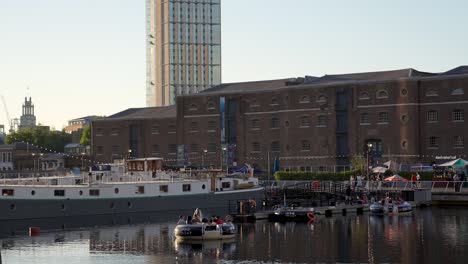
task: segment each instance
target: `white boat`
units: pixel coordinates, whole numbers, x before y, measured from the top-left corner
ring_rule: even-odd
[[[407,214],[412,213],[413,209],[412,205],[409,203],[405,201],[398,203],[384,203],[383,205],[379,202],[375,202],[370,205],[369,209],[372,214],[391,214],[396,215]]]
[[[114,164],[93,166],[89,173],[76,176],[72,176],[0,180],[0,221],[62,217],[79,216],[106,215],[136,213],[147,213],[163,211],[187,211],[198,205],[202,209],[228,214],[229,201],[237,200],[254,199],[259,202],[263,197],[263,188],[259,186],[258,179],[247,175],[231,176],[223,175],[218,172],[166,171],[162,170],[162,159],[158,158],[130,159],[126,164]]]
[[[231,223],[225,223],[223,224],[212,225],[208,224],[194,224],[178,225],[175,227],[174,234],[177,239],[182,240],[222,240],[231,239],[235,237],[236,231],[235,225]]]

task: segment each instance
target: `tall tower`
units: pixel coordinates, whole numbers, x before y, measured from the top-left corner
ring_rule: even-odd
[[[36,118],[34,114],[34,105],[33,105],[31,97],[29,97],[29,101],[27,97],[25,97],[25,101],[22,107],[22,115],[20,118],[20,122],[19,129],[34,127],[36,126]]]
[[[147,65],[146,102],[147,106],[165,106],[175,104],[176,95],[196,93],[221,83],[221,0],[146,0]]]

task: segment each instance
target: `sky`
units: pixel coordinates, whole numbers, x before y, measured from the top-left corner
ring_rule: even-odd
[[[468,65],[468,2],[451,0],[441,1],[400,0],[388,1],[364,0],[321,0],[222,0],[222,82],[234,82],[304,76],[411,68],[432,72],[442,72],[461,65]],[[128,108],[145,106],[145,0],[0,0],[0,94],[5,98],[10,118],[19,117],[24,96],[32,96],[38,122],[61,130],[68,120],[88,115],[109,115]],[[8,124],[3,105],[0,109],[0,124]]]

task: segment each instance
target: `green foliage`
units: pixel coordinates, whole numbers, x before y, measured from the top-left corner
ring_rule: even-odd
[[[351,164],[354,169],[362,171],[365,171],[367,166],[367,161],[364,157],[360,156],[353,156],[351,159]]]
[[[71,142],[71,135],[66,133],[63,131],[50,131],[44,127],[38,127],[34,128],[30,128],[22,129],[16,132],[11,133],[7,136],[6,140],[6,144],[10,144],[16,142],[28,142],[38,146],[44,148],[56,151],[63,152],[65,145]]]
[[[80,144],[85,146],[89,146],[91,142],[91,127],[90,125],[86,125],[83,130],[83,132],[80,140]]]
[[[297,171],[289,172],[279,171],[274,174],[276,180],[314,180],[337,181],[342,181],[349,180],[350,176],[359,174],[357,169],[353,171],[341,172],[307,172]]]

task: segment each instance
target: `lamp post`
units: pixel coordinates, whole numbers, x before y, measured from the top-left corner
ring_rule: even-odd
[[[40,153],[38,158],[38,162],[37,162],[38,164],[37,165],[39,173],[42,169],[42,166],[39,165],[42,165],[41,160],[42,160],[42,156],[45,154],[41,153]]]
[[[36,154],[34,153],[30,154],[32,155],[33,163],[33,174],[35,171],[36,166],[34,165],[36,165],[35,162],[36,164],[35,160],[36,162],[35,157]]]
[[[81,154],[81,159],[82,163],[81,166],[82,164],[81,168],[84,169],[84,157],[85,153],[83,151]]]
[[[227,151],[227,147],[225,146],[222,147],[221,158],[221,171],[223,171],[223,167],[225,152]],[[226,164],[227,166],[227,161]]]
[[[203,149],[202,158],[202,168],[206,167],[205,166],[205,155],[207,154],[208,150],[207,149]]]
[[[367,158],[366,156],[367,162],[367,181],[369,184],[369,166],[370,168],[369,159],[369,153],[372,148],[372,143],[367,143],[367,152],[366,150]]]

